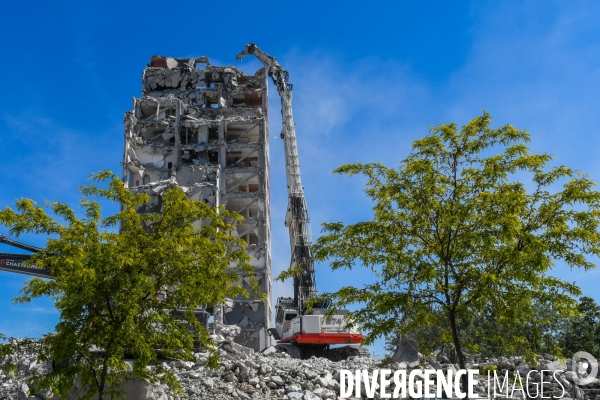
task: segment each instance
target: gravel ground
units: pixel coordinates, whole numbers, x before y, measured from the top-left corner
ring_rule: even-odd
[[[292,359],[287,354],[279,353],[272,347],[265,349],[261,354],[232,342],[237,331],[234,327],[222,329],[213,339],[218,343],[222,366],[217,370],[209,370],[205,368],[208,353],[195,353],[195,362],[175,360],[163,362],[179,377],[186,399],[283,399],[301,399],[305,400],[338,399],[340,392],[340,370],[368,370],[372,377],[373,370],[384,368],[394,371],[403,369],[408,372],[414,369],[458,370],[458,366],[441,355],[424,357],[420,355],[419,361],[408,363],[387,362],[367,357],[352,357],[345,361],[335,362],[321,358],[305,360]],[[19,374],[10,377],[0,372],[0,399],[52,399],[44,393],[35,393],[26,383],[27,376],[32,371],[49,367],[37,363],[34,354],[25,354],[18,360]],[[467,368],[486,368],[495,367],[499,376],[509,372],[512,381],[518,372],[525,386],[525,377],[531,369],[566,370],[569,365],[553,360],[551,356],[542,357],[536,366],[529,365],[520,357],[489,359],[482,359],[472,356]],[[578,388],[573,384],[575,375],[570,371],[555,374],[557,379],[551,376],[545,376],[544,395],[556,398],[562,395],[561,383],[566,389],[565,397],[583,400],[600,400],[600,380],[596,379],[586,387]],[[126,387],[130,399],[146,399],[169,400],[175,399],[166,386],[152,386],[139,382]],[[487,375],[479,376],[479,382],[474,391],[487,398]],[[536,392],[535,386],[543,378],[538,373],[530,375],[529,386],[532,394]],[[520,391],[511,394],[512,384],[507,397],[523,398]],[[394,388],[393,382],[387,391],[392,392]],[[362,391],[364,399],[365,388],[363,382]],[[377,392],[374,398],[379,398]]]

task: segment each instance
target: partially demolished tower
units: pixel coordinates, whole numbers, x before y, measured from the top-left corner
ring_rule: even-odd
[[[161,192],[176,185],[184,190],[190,198],[205,201],[213,206],[224,204],[227,210],[235,211],[246,217],[236,232],[247,244],[261,289],[267,296],[264,304],[258,299],[235,299],[232,309],[223,315],[224,323],[239,325],[243,333],[235,339],[241,344],[259,350],[271,344],[265,330],[271,326],[271,263],[269,163],[267,77],[264,69],[258,70],[254,76],[246,75],[234,67],[213,67],[206,57],[182,59],[154,56],[143,73],[143,97],[133,99],[133,109],[125,114],[125,139],[123,179],[133,192],[143,191],[150,195],[150,211],[159,211],[162,203]]]

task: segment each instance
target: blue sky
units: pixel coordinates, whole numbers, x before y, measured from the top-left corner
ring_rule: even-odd
[[[318,237],[321,222],[341,221],[349,223],[370,218],[371,212],[361,178],[342,178],[330,172],[343,163],[379,161],[394,167],[409,153],[412,141],[427,134],[430,125],[454,121],[462,125],[485,109],[494,117],[494,126],[509,123],[532,133],[532,150],[556,154],[557,162],[579,169],[600,182],[600,163],[596,156],[600,147],[600,34],[598,2],[521,1],[337,2],[229,2],[225,3],[175,2],[11,2],[0,16],[0,33],[3,40],[3,92],[0,111],[0,156],[3,165],[0,176],[0,207],[14,204],[15,198],[28,197],[37,201],[58,200],[79,207],[78,185],[85,183],[88,175],[101,169],[120,170],[123,142],[122,117],[131,106],[131,96],[140,96],[142,71],[152,54],[181,57],[207,55],[214,64],[234,64],[249,72],[260,67],[251,57],[237,64],[234,56],[250,41],[276,57],[289,72],[294,88],[294,108],[303,181],[314,232]],[[52,329],[59,317],[48,299],[25,306],[14,306],[11,301],[27,277],[0,272],[0,331],[8,336],[37,336]],[[276,273],[289,265],[288,235],[283,225],[286,200],[282,142],[279,138],[280,122],[274,112],[271,119],[273,266]],[[370,278],[364,270],[330,272],[326,264],[318,265],[317,281],[321,291],[329,291]],[[554,273],[581,286],[585,294],[600,301],[600,269],[584,273],[560,267]],[[274,297],[291,293],[291,283],[276,283]],[[43,237],[25,236],[21,240],[43,247]],[[271,87],[271,108],[279,110],[279,99]],[[0,251],[14,251],[10,247],[0,246]]]

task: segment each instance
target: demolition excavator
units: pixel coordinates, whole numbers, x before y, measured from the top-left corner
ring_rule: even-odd
[[[331,316],[328,312],[331,304],[323,302],[315,304],[308,311],[307,302],[315,297],[317,290],[315,277],[314,260],[311,249],[311,236],[310,223],[300,175],[300,168],[292,109],[292,85],[289,81],[289,74],[274,58],[261,50],[254,44],[247,44],[244,50],[237,55],[238,60],[249,55],[256,56],[274,82],[281,100],[282,126],[281,138],[284,142],[288,204],[285,220],[285,225],[289,230],[291,253],[290,270],[300,272],[293,275],[294,298],[279,298],[275,308],[276,316],[275,323],[276,327],[268,330],[277,342],[277,349],[288,354],[294,358],[307,359],[313,356],[322,357],[337,361],[353,356],[366,356],[370,354],[367,348],[351,345],[360,343],[364,336],[353,328],[347,328],[347,310],[335,310]],[[333,345],[347,345],[338,347]]]

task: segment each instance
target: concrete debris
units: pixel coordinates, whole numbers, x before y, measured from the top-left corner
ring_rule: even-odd
[[[245,301],[235,300],[229,305],[209,305],[215,322],[239,326],[243,334],[234,335],[236,343],[258,351],[271,345],[271,337],[266,334],[272,320],[271,287],[271,261],[269,197],[269,140],[267,112],[267,75],[263,67],[253,75],[247,75],[232,66],[211,66],[208,57],[184,58],[153,56],[143,74],[142,97],[133,99],[133,109],[125,113],[125,146],[123,158],[123,178],[131,192],[148,194],[151,200],[139,211],[144,212],[160,212],[162,205],[162,193],[174,187],[182,188],[191,199],[200,200],[214,206],[224,205],[227,210],[237,212],[246,218],[237,227],[237,235],[248,244],[247,250],[266,301],[262,303],[258,298],[252,299],[249,307]],[[247,276],[240,276],[240,284],[249,289]]]
[[[399,338],[398,344],[398,348],[394,354],[393,358],[395,362],[414,362],[419,360],[418,346],[416,341],[412,339],[403,336]]]
[[[205,368],[209,353],[203,351],[194,354],[196,361],[164,360],[164,365],[177,375],[185,395],[176,399],[283,399],[300,399],[304,400],[337,399],[340,393],[340,370],[368,370],[372,376],[374,369],[407,370],[407,374],[414,369],[437,369],[458,371],[459,365],[440,363],[440,356],[420,356],[418,361],[409,363],[377,360],[369,357],[354,357],[338,362],[314,357],[308,360],[297,360],[284,353],[277,352],[274,347],[268,347],[259,353],[234,342],[234,337],[241,332],[239,327],[223,325],[217,327],[218,333],[213,336],[217,343],[222,365],[216,371]],[[26,378],[32,371],[50,367],[37,364],[34,354],[22,354],[18,360],[19,370],[15,376],[0,373],[0,399],[49,399],[47,393],[37,393],[27,385]],[[541,359],[536,366],[527,364],[522,357],[480,358],[474,355],[472,363],[468,363],[467,368],[483,371],[496,369],[498,376],[504,376],[507,372],[511,378],[508,393],[512,393],[515,374],[520,374],[524,385],[526,373],[534,369],[542,369],[553,364],[551,360]],[[572,383],[574,376],[571,371],[557,373],[556,377],[544,375],[544,396],[562,396],[561,384],[567,389],[564,397],[583,400],[600,400],[600,380],[596,379],[586,386],[578,387]],[[129,398],[171,400],[176,400],[165,385],[154,386],[134,380],[126,383],[123,387]],[[487,398],[487,372],[478,376],[475,393]],[[530,393],[534,393],[541,379],[539,373],[529,380]],[[393,392],[394,386],[391,382],[388,392]],[[515,398],[522,398],[519,392],[515,392]],[[570,366],[562,364],[566,370]],[[363,384],[362,394],[366,392]]]

